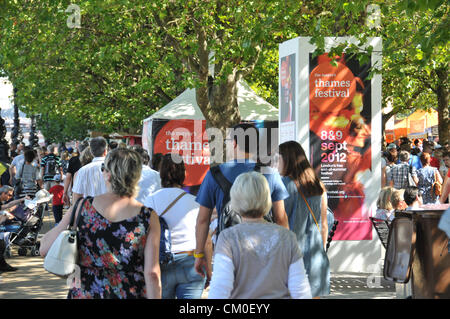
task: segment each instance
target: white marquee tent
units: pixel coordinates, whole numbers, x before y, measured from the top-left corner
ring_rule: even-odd
[[[174,120],[177,119],[205,120],[205,119],[196,101],[195,93],[195,89],[186,89],[185,91],[162,108],[144,120],[143,125],[142,144],[151,154],[152,126],[152,121],[156,119]],[[278,109],[266,101],[255,93],[246,82],[242,81],[238,83],[238,104],[242,121],[278,121]]]

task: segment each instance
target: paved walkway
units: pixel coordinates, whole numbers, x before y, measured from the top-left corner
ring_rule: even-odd
[[[43,257],[18,256],[16,248],[13,248],[11,257],[7,260],[11,265],[20,268],[15,272],[9,272],[0,274],[0,299],[66,299],[67,293],[66,280],[60,278],[45,271],[43,267]],[[372,274],[360,273],[340,273],[331,275],[331,294],[323,299],[391,299],[396,298],[395,287],[394,283],[385,280],[379,276],[375,279]],[[41,233],[44,233],[52,226],[53,218],[46,215],[44,219],[44,223]],[[204,291],[203,298],[206,298],[208,291]],[[369,288],[368,285],[373,286],[376,288]]]

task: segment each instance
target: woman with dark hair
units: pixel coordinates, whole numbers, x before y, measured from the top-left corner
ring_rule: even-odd
[[[328,235],[327,212],[327,200],[326,189],[311,166],[301,145],[294,141],[289,141],[279,145],[279,153],[280,155],[278,169],[285,185],[290,195],[284,202],[286,211],[288,217],[290,230],[296,234],[299,247],[302,252],[305,266],[311,288],[311,292],[313,297],[329,295],[330,291],[330,276],[329,261],[325,249]]]
[[[422,195],[423,204],[434,204],[439,202],[439,197],[435,193],[432,186],[437,181],[442,185],[443,181],[439,172],[435,167],[430,166],[431,158],[429,153],[422,152],[420,156],[420,160],[422,164],[422,168],[420,168],[417,172],[418,183],[417,186]]]
[[[162,299],[200,299],[204,288],[206,277],[203,277],[197,273],[194,267],[195,259],[194,254],[194,250],[196,246],[195,229],[199,209],[199,205],[195,200],[194,196],[185,192],[182,188],[185,178],[185,166],[182,159],[179,155],[169,153],[162,157],[160,169],[161,189],[150,195],[144,200],[145,206],[153,208],[159,216],[163,217],[167,224],[171,234],[171,251],[174,255],[174,260],[167,264],[161,265]]]
[[[163,154],[161,153],[157,153],[153,155],[151,163],[151,168],[159,172],[161,168],[161,164],[163,156]]]
[[[142,161],[139,153],[126,149],[117,149],[108,153],[101,167],[101,171],[106,184],[107,192],[98,196],[81,199],[82,203],[75,213],[75,221],[81,213],[78,234],[78,249],[81,287],[71,287],[68,299],[127,299],[161,298],[159,258],[160,224],[157,216],[152,210],[144,206],[135,199],[142,168]],[[41,241],[40,252],[44,257],[56,238],[69,224],[73,208],[71,207],[60,223],[43,237]]]
[[[36,193],[39,189],[43,187],[42,178],[40,172],[39,167],[33,163],[36,156],[35,150],[27,150],[24,154],[25,161],[23,166],[18,168],[18,173],[16,174],[20,177],[22,184],[22,190],[19,196],[20,198],[28,196],[32,199]]]

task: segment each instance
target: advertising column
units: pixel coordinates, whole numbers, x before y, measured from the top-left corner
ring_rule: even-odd
[[[382,247],[374,232],[369,218],[374,214],[381,183],[381,75],[372,71],[381,69],[382,46],[380,37],[368,38],[366,44],[361,45],[358,39],[351,37],[326,37],[324,49],[319,55],[308,37],[299,37],[283,42],[279,47],[280,81],[279,85],[280,103],[280,143],[289,140],[295,140],[301,144],[316,173],[327,189],[328,205],[339,222],[329,249],[327,253],[332,271],[339,272],[370,272],[381,261]],[[289,82],[295,84],[294,115],[295,127],[294,137],[288,123],[288,97],[287,90]],[[327,52],[340,44],[358,46],[358,51],[343,50],[340,56],[328,56]],[[289,64],[295,75],[293,81],[289,81]],[[295,61],[294,65],[289,62],[292,55]]]

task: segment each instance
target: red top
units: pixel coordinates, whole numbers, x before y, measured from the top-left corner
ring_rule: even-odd
[[[435,167],[439,169],[440,165],[440,163],[438,159],[434,157],[431,156],[430,161],[430,166]]]
[[[49,193],[53,194],[53,202],[52,200],[53,205],[64,205],[63,199],[64,187],[61,185],[56,185],[52,187],[51,187],[49,191]]]

